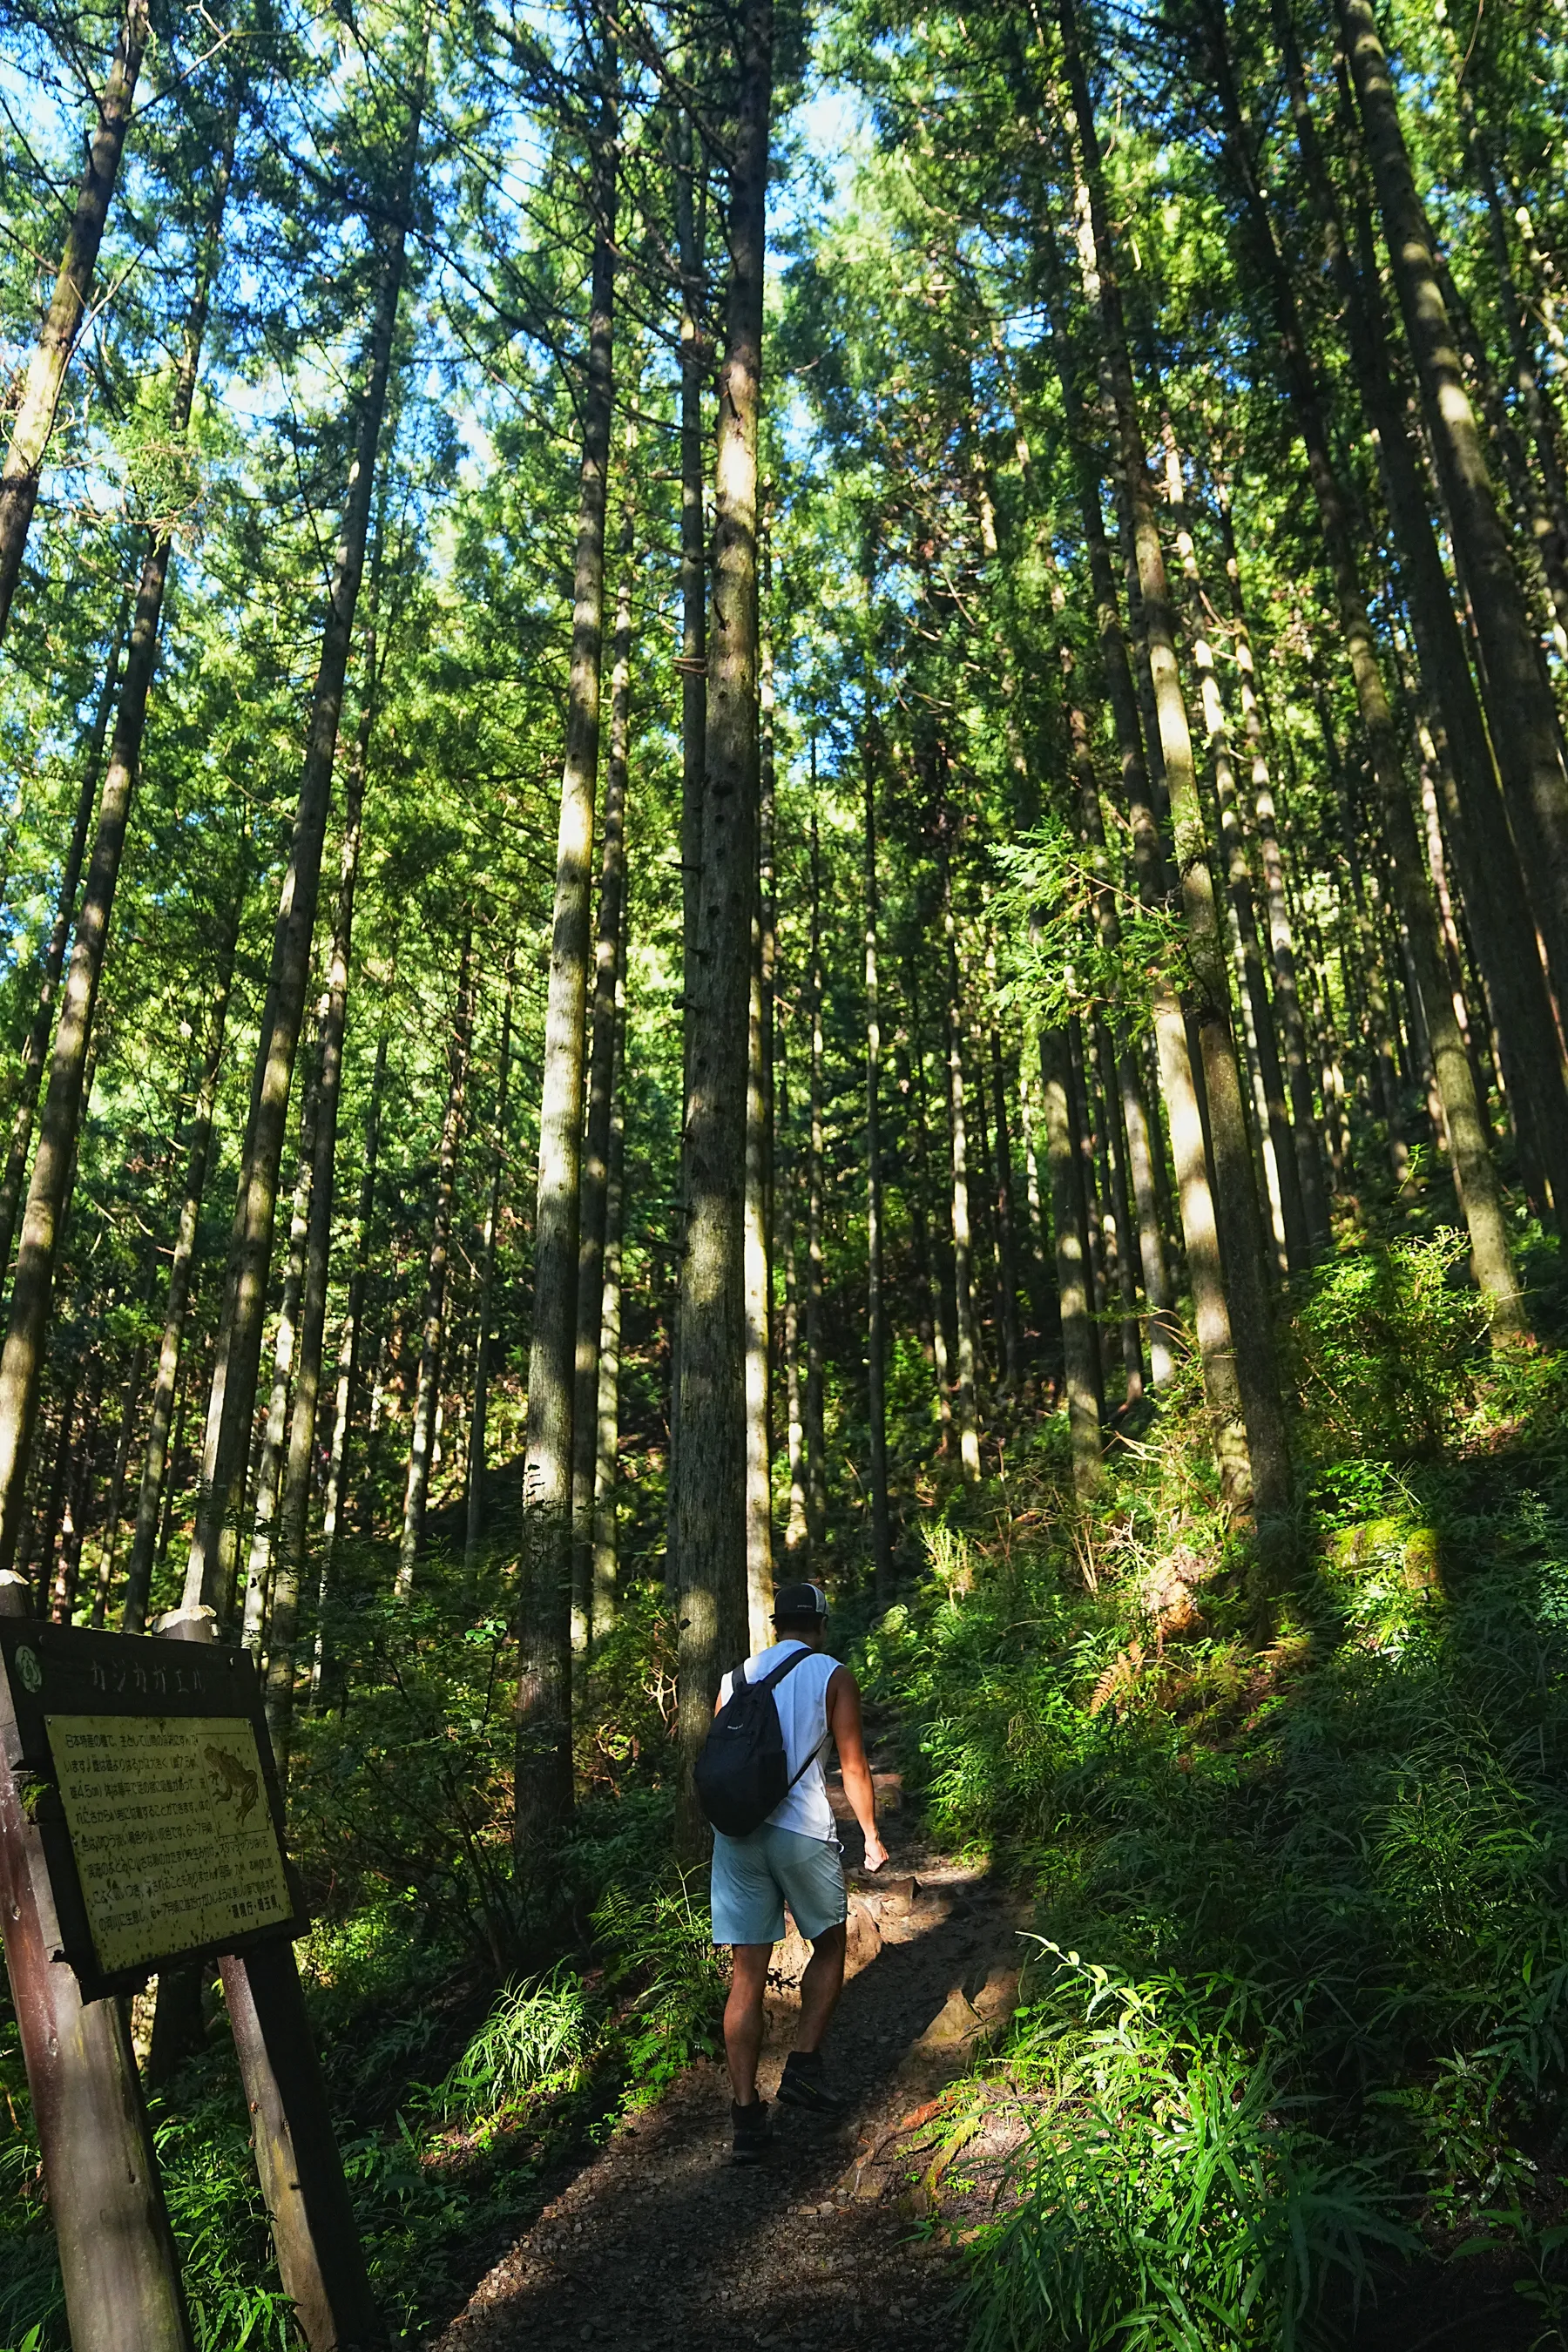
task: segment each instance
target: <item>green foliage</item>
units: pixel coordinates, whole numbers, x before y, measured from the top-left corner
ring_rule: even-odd
[[[1132,1982],[1043,1941],[1058,1964],[1055,1981],[1016,2023],[1009,2071],[1038,2095],[1003,2218],[982,2232],[967,2296],[972,2352],[1009,2352],[1037,2340],[1042,2321],[1066,2352],[1234,2352],[1254,2344],[1285,2351],[1326,2339],[1321,2306],[1337,2279],[1363,2289],[1372,2252],[1412,2249],[1412,2231],[1388,2219],[1385,2179],[1368,2159],[1345,2159],[1291,2116],[1277,2051],[1246,2046],[1245,1989],[1223,1983],[1194,1989],[1173,1976]]]
[[[884,1707],[904,1727],[906,1774],[942,1832],[1033,1881],[1049,1973],[1017,2017],[995,2095],[1034,2117],[1007,2188],[977,2239],[969,2306],[977,2347],[1182,2346],[1188,2352],[1333,2341],[1356,2294],[1415,2251],[1501,2265],[1550,2321],[1563,2291],[1559,2147],[1568,2104],[1568,1471],[1553,1357],[1495,1363],[1476,1349],[1474,1306],[1447,1278],[1457,1253],[1444,1239],[1330,1265],[1299,1305],[1300,1345],[1346,1400],[1297,1423],[1318,1504],[1300,1526],[1306,1566],[1261,1645],[1248,1600],[1246,1556],[1190,1468],[1201,1405],[1194,1395],[1166,1408],[1092,1511],[1075,1509],[1021,1456],[1005,1519],[930,1522],[927,1578],[868,1635],[862,1662]]]
[[[434,2095],[442,2116],[471,2126],[503,2111],[519,2107],[533,2094],[575,2090],[583,2081],[591,2041],[591,2027],[583,1984],[572,1972],[559,1968],[548,1976],[507,1986]]]
[[[615,2042],[627,2074],[627,2105],[634,2110],[649,2104],[695,2056],[714,2054],[720,2047],[719,2017],[727,1981],[727,1969],[712,1944],[710,1919],[693,1892],[692,1878],[683,1874],[673,1885],[656,1886],[635,1895],[615,1885],[608,1889],[593,1915],[595,1934],[614,1955],[606,1970],[606,1985],[623,1998]]]
[[[1430,1238],[1374,1242],[1345,1254],[1314,1275],[1310,1294],[1294,1320],[1295,1371],[1303,1411],[1302,1432],[1313,1458],[1331,1464],[1381,1457],[1391,1462],[1437,1451],[1453,1439],[1486,1366],[1484,1315],[1462,1272],[1468,1254],[1464,1236],[1447,1227]]]

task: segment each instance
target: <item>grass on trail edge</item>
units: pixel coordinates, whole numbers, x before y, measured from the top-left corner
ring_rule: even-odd
[[[937,1837],[991,1861],[1037,1900],[1021,2003],[1005,2042],[948,2106],[1007,2105],[1023,2126],[996,2196],[952,2203],[969,2249],[966,2318],[973,2352],[1215,2352],[1342,2341],[1358,2301],[1413,2263],[1495,2268],[1543,2346],[1568,2322],[1563,2159],[1568,2130],[1568,1360],[1552,1348],[1491,1358],[1450,1235],[1345,1253],[1300,1292],[1286,1328],[1300,1503],[1270,1554],[1288,1566],[1263,1630],[1249,1540],[1219,1511],[1194,1367],[1112,1454],[1094,1506],[1072,1503],[1062,1417],[1020,1423],[980,1490],[922,1469],[900,1601],[880,1620],[851,1591],[837,1621]],[[373,1605],[385,1561],[369,1548],[344,1586],[350,1706],[302,1725],[293,1832],[321,1920],[301,1957],[378,2294],[413,2335],[446,2317],[528,2220],[543,2178],[715,2043],[720,1981],[700,1897],[666,1866],[669,1628],[657,1587],[637,1587],[590,1678],[577,1758],[587,1797],[547,1890],[512,1888],[507,1866],[511,1655],[500,1584],[473,1622],[437,1564],[413,1617]],[[154,2112],[202,2352],[292,2341],[270,2257],[227,2033],[220,2020]],[[64,2315],[10,2013],[0,2040],[0,2351],[64,2352]],[[1542,1325],[1560,1310],[1553,1251],[1531,1256]]]

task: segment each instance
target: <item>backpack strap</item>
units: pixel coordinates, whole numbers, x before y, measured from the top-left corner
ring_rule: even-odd
[[[815,1654],[809,1646],[802,1646],[769,1673],[757,1687],[772,1689],[808,1656]],[[821,1755],[829,1737],[826,1723],[822,1738],[809,1751],[786,1785],[785,1796],[790,1792],[810,1767]]]
[[[807,1657],[814,1654],[808,1645],[804,1645],[781,1662],[755,1685],[750,1686],[771,1691]],[[742,1677],[744,1681],[742,1665]]]

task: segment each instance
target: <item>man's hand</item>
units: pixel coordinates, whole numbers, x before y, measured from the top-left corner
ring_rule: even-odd
[[[864,1835],[866,1871],[875,1874],[889,1857],[876,1829],[874,1784],[865,1751],[859,1694],[855,1679],[847,1668],[839,1665],[830,1678],[826,1696],[826,1711],[839,1759],[843,1789]]]

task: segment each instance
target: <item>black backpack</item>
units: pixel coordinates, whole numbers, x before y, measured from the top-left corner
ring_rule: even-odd
[[[786,1747],[773,1690],[813,1651],[802,1646],[754,1684],[746,1680],[744,1661],[733,1671],[731,1696],[715,1717],[693,1770],[696,1790],[704,1813],[714,1829],[730,1837],[742,1838],[762,1826],[821,1750],[815,1747],[795,1776],[788,1773]]]

